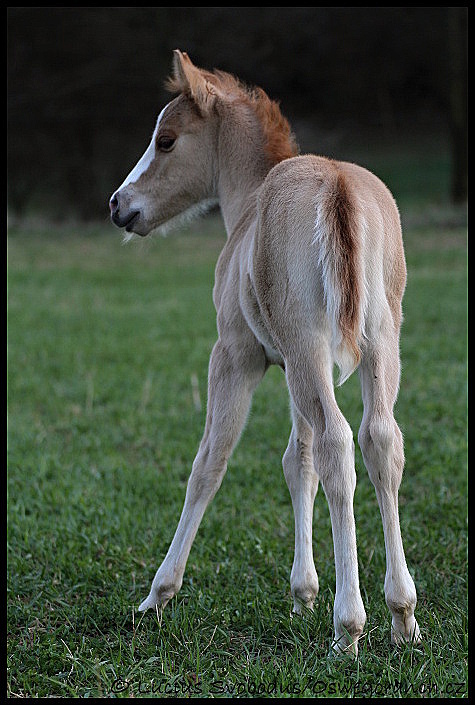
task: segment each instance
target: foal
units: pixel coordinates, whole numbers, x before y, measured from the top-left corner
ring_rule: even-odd
[[[400,377],[399,338],[406,273],[399,214],[391,194],[375,175],[356,165],[311,155],[300,156],[289,126],[278,107],[261,89],[248,89],[230,75],[220,71],[209,72],[196,67],[185,53],[175,50],[169,89],[178,95],[161,111],[148,149],[109,202],[113,223],[141,236],[179,216],[219,203],[228,237],[217,263],[213,298],[217,313],[218,338],[210,358],[206,428],[188,482],[183,512],[168,552],[156,574],[149,593],[139,610],[165,605],[181,588],[187,558],[205,510],[221,484],[229,458],[245,424],[253,392],[271,363],[284,368],[290,394],[293,428],[282,463],[295,514],[295,555],[290,579],[295,613],[312,607],[319,588],[312,550],[312,514],[319,478],[328,501],[332,525],[336,576],[333,648],[355,652],[366,618],[359,586],[353,500],[356,481],[352,432],[334,399],[333,366],[339,366],[341,385],[358,366],[365,409],[358,437],[367,469],[376,491],[383,523],[387,566],[384,588],[386,601],[392,615],[392,639],[396,642],[420,639],[415,617],[416,591],[405,560],[398,515],[398,493],[404,462],[402,435],[392,414]]]

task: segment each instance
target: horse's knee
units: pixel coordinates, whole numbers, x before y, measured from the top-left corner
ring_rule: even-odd
[[[387,453],[393,444],[394,440],[394,420],[388,415],[376,413],[362,423],[358,436],[358,440],[361,448],[364,453],[379,452],[383,454]]]
[[[393,486],[397,489],[401,480],[404,463],[404,456],[402,435],[394,417],[390,414],[385,415],[375,414],[367,421],[363,422],[358,435],[359,444],[372,482],[377,486],[383,484]]]
[[[193,463],[192,470],[187,484],[188,490],[193,493],[203,494],[214,494],[217,489],[220,485],[227,468],[227,454],[223,453],[222,449],[213,447],[208,441],[202,443]]]
[[[303,475],[308,475],[310,480],[317,480],[313,460],[313,454],[312,449],[313,441],[312,437],[298,437],[292,433],[288,446],[282,459],[282,464],[284,476],[288,486],[291,491],[296,481],[301,481]]]
[[[342,416],[337,423],[328,424],[318,443],[318,464],[321,469],[320,473],[325,492],[331,492],[348,488],[353,492],[356,484],[356,476],[354,466],[354,449],[353,434],[349,425]]]

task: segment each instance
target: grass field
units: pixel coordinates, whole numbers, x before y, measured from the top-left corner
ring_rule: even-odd
[[[466,227],[448,210],[410,210],[404,214],[408,276],[401,352],[404,369],[396,415],[405,437],[406,467],[400,494],[401,522],[408,563],[418,590],[417,616],[424,640],[420,647],[390,648],[390,619],[383,596],[385,561],[381,523],[375,494],[356,447],[358,484],[355,499],[361,589],[368,617],[358,661],[329,659],[335,581],[329,512],[321,488],[317,496],[314,517],[314,555],[321,586],[314,613],[304,618],[292,617],[289,578],[293,555],[293,514],[280,463],[291,427],[283,372],[272,367],[256,393],[250,419],[221,488],[207,512],[192,549],[182,590],[161,614],[136,612],[173,537],[183,502],[187,480],[204,425],[208,357],[217,335],[211,293],[215,263],[224,239],[221,221],[211,217],[172,237],[122,246],[119,233],[110,226],[49,228],[38,224],[11,228],[9,236],[8,323],[8,697],[226,697],[237,696],[330,697],[467,697],[466,426]],[[357,374],[337,391],[339,402],[356,435],[362,412]]]

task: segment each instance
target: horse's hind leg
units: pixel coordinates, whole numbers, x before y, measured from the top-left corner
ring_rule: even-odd
[[[386,553],[386,574],[384,587],[386,602],[392,615],[392,642],[420,640],[419,628],[414,616],[416,601],[416,592],[413,580],[407,568],[400,529],[398,507],[398,491],[403,473],[404,457],[402,435],[393,415],[393,408],[398,390],[400,369],[397,333],[392,330],[385,334],[380,333],[377,344],[368,343],[360,365],[360,375],[364,406],[364,412],[358,438],[367,470],[375,488],[382,518]]]
[[[312,536],[313,508],[318,485],[318,476],[314,466],[313,453],[313,432],[311,427],[300,415],[292,404],[293,426],[288,446],[282,461],[284,474],[291,496],[295,519],[295,549],[290,581],[294,604],[293,612],[301,614],[302,610],[302,604],[309,609],[313,609],[313,604],[319,588],[318,578],[313,559]]]
[[[355,524],[353,508],[353,499],[356,482],[353,435],[335,400],[332,375],[333,361],[328,341],[325,336],[317,336],[307,341],[300,339],[298,348],[285,357],[287,381],[292,399],[299,412],[314,431],[314,461],[329,505],[333,536],[336,574],[336,592],[334,606],[334,619],[335,635],[333,645],[335,651],[351,651],[356,654],[358,640],[363,631],[366,616],[359,588]]]

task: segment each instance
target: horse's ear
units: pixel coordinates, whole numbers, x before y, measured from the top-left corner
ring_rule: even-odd
[[[173,78],[167,83],[171,90],[189,94],[194,100],[198,107],[203,113],[207,113],[211,108],[218,93],[217,89],[207,78],[204,72],[193,64],[186,52],[182,52],[176,48],[173,58]]]

